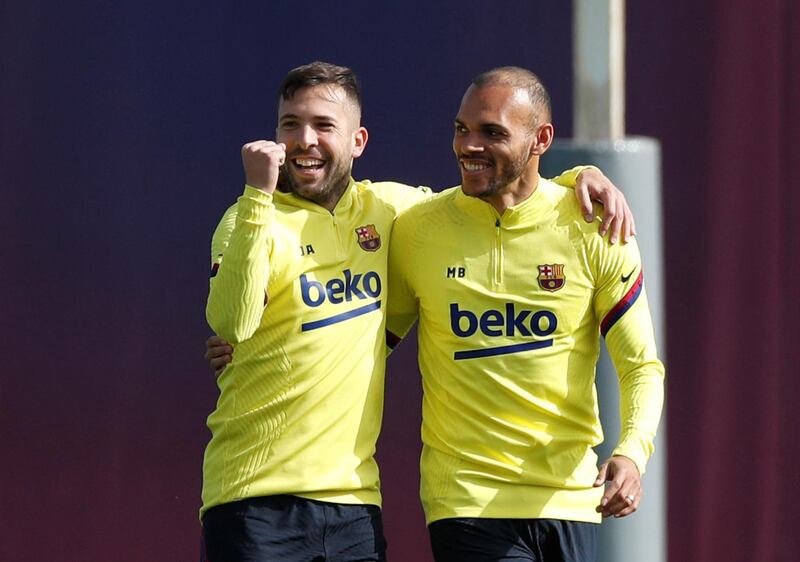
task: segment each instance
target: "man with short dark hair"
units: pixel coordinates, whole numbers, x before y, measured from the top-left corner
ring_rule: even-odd
[[[549,98],[538,77],[523,68],[503,67],[479,75],[465,93],[456,119],[453,143],[463,182],[407,210],[396,219],[390,252],[387,328],[398,342],[419,316],[419,360],[424,388],[421,472],[421,494],[436,562],[510,561],[587,562],[595,559],[596,528],[602,516],[624,517],[637,509],[642,495],[641,476],[651,453],[662,406],[664,369],[657,355],[637,244],[613,246],[584,222],[579,204],[567,189],[538,176],[539,159],[553,140]],[[603,440],[594,381],[600,334],[604,337],[620,379],[622,434],[612,456],[598,468],[593,448]]]
[[[385,287],[388,241],[396,213],[427,196],[424,191],[393,183],[355,182],[350,176],[353,159],[360,156],[367,142],[367,130],[361,126],[358,89],[352,70],[323,63],[314,63],[291,71],[281,87],[276,142],[263,140],[243,145],[242,156],[246,179],[245,192],[221,220],[212,241],[213,271],[207,308],[207,320],[214,331],[237,347],[233,360],[218,379],[220,398],[207,423],[213,435],[205,453],[202,516],[208,560],[384,560],[385,544],[381,526],[378,469],[373,457],[382,415]]]
[[[351,176],[353,159],[362,155],[369,135],[360,122],[360,95],[354,74],[348,68],[317,62],[292,70],[281,85],[276,139],[250,142],[241,149],[246,180],[244,193],[222,218],[212,241],[212,276],[206,312],[212,330],[236,347],[232,361],[218,378],[220,398],[207,423],[213,435],[204,456],[202,518],[207,555],[210,562],[248,560],[385,560],[385,542],[381,526],[378,469],[373,456],[381,422],[385,363],[385,309],[388,249],[396,214],[427,198],[431,192],[391,182],[355,181]],[[601,195],[619,200],[617,192],[604,184]],[[572,185],[579,171],[574,170],[562,179]]]

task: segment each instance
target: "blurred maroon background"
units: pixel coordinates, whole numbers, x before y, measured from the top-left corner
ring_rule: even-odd
[[[318,58],[352,66],[361,76],[365,97],[365,123],[372,133],[367,155],[356,164],[356,176],[446,187],[459,180],[450,150],[453,114],[472,75],[496,65],[517,64],[540,73],[554,97],[557,135],[571,134],[571,12],[568,3],[467,3],[450,0],[423,7],[399,2],[342,2],[330,7],[241,3],[226,5],[203,1],[165,5],[147,1],[128,6],[89,1],[48,6],[5,2],[0,13],[0,228],[2,239],[2,348],[0,502],[0,559],[10,561],[197,560],[201,457],[208,435],[204,422],[215,402],[216,388],[203,359],[209,240],[219,215],[242,189],[238,148],[244,141],[273,135],[276,87],[287,69]],[[668,339],[669,559],[673,562],[796,560],[800,544],[794,525],[800,518],[800,488],[792,479],[800,465],[795,418],[800,400],[800,264],[800,225],[792,216],[800,207],[793,164],[800,162],[800,8],[794,0],[704,2],[642,0],[628,3],[628,131],[660,138],[663,146]],[[420,391],[413,344],[405,344],[389,368],[386,422],[379,447],[390,554],[395,561],[429,561],[427,537],[416,493]]]

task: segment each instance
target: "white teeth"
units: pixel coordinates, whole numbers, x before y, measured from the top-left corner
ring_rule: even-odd
[[[489,168],[489,164],[483,164],[471,163],[463,162],[463,164],[464,168],[468,171],[478,171],[483,170]]]
[[[298,166],[305,167],[314,167],[323,165],[324,163],[323,161],[318,159],[304,158],[299,158],[294,161]]]

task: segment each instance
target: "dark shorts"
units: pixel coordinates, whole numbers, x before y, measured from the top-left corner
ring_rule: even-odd
[[[380,507],[370,505],[353,505],[323,502],[287,495],[281,495],[248,499],[212,507],[202,516],[204,551],[202,559],[209,562],[384,562],[386,546],[383,530]]]
[[[507,519],[455,518],[436,521],[429,526],[432,549],[436,562],[592,562],[596,560],[596,537],[599,524],[548,519]]]

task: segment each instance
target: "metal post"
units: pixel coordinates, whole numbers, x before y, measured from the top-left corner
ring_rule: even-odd
[[[624,116],[624,0],[574,0],[574,75],[575,81],[574,140],[556,141],[541,161],[542,175],[550,177],[567,168],[580,164],[596,164],[623,190],[636,218],[639,246],[642,254],[646,288],[654,322],[660,356],[665,359],[665,341],[662,234],[661,223],[660,147],[656,140],[638,137],[626,138]],[[666,417],[664,413],[656,441],[656,453],[650,461],[643,481],[644,495],[638,512],[626,518],[606,521],[601,525],[598,547],[598,562],[665,562],[666,555]],[[606,458],[618,440],[620,428],[618,383],[614,369],[604,349],[597,367],[597,385],[605,442],[597,451],[602,460]]]
[[[625,62],[624,55],[625,41],[624,16],[625,0],[574,0],[574,42],[573,67],[575,88],[573,113],[574,121],[574,139],[581,141],[599,139],[622,139],[625,133]]]

